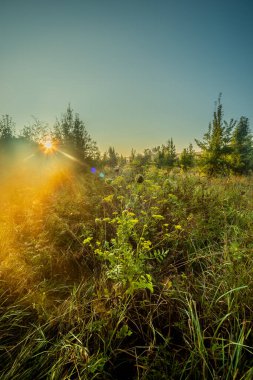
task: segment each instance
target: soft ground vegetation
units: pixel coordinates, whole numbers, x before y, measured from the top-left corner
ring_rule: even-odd
[[[57,380],[78,379],[125,380],[196,379],[249,380],[253,378],[253,334],[252,330],[253,310],[253,190],[251,177],[208,178],[195,173],[176,172],[150,165],[143,168],[141,176],[134,165],[125,165],[117,172],[107,169],[103,176],[86,166],[77,172],[50,157],[34,167],[24,165],[18,169],[11,168],[1,176],[0,255],[0,380],[52,379]]]
[[[52,128],[35,119],[17,135],[12,117],[5,115],[0,119],[0,347],[0,380],[159,380],[176,379],[251,380],[253,376],[253,186],[253,143],[248,118],[242,117],[237,121],[225,122],[220,96],[208,131],[197,144],[201,150],[197,155],[191,144],[178,155],[172,138],[164,145],[145,150],[143,154],[132,152],[128,159],[118,155],[112,146],[102,157],[96,144],[91,138],[83,122],[70,106]]]

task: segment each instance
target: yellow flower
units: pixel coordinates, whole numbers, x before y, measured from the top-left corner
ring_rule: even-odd
[[[152,217],[157,220],[164,220],[164,217],[161,215],[157,214],[153,214]]]
[[[103,198],[103,201],[107,203],[112,203],[114,195],[112,194],[108,195],[108,196]]]
[[[152,242],[149,240],[146,240],[142,241],[142,248],[146,250],[150,250],[151,248]]]
[[[131,224],[135,225],[136,224],[140,221],[137,219],[130,219]]]
[[[102,221],[106,222],[110,222],[112,220],[108,217],[102,219],[104,220]]]
[[[86,245],[90,243],[93,238],[94,237],[87,237],[83,242],[84,245]]]

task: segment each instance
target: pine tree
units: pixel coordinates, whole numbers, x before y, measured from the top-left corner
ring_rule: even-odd
[[[68,150],[73,150],[74,142],[73,129],[74,131],[74,116],[73,111],[70,106],[70,104],[69,104],[66,111],[62,116],[61,120],[57,120],[55,125],[54,128],[54,136],[63,147]]]
[[[172,137],[168,142],[166,148],[165,158],[167,167],[171,167],[175,166],[175,165],[177,161],[176,147],[175,146]]]
[[[0,122],[0,151],[1,165],[5,166],[7,161],[10,161],[13,155],[13,151],[15,143],[16,138],[15,137],[15,124],[10,116],[6,114],[1,117]],[[6,163],[3,165],[3,161],[4,162]]]
[[[53,136],[58,142],[62,149],[72,154],[77,158],[83,161],[89,161],[97,160],[99,156],[99,152],[95,140],[94,142],[86,129],[83,121],[80,118],[78,113],[74,114],[73,110],[69,104],[66,111],[62,116],[61,120],[57,120],[54,127],[54,131]]]
[[[0,121],[0,140],[2,143],[6,143],[12,139],[14,138],[15,130],[15,124],[12,119],[7,113],[6,115],[2,115],[2,117]]]
[[[180,156],[179,163],[180,161],[180,166],[184,169],[182,170],[186,170],[194,166],[195,160],[195,154],[192,143],[190,144],[188,148],[184,148]]]
[[[109,147],[108,152],[107,164],[112,167],[116,167],[118,164],[118,155],[115,151],[114,147]]]
[[[223,121],[223,107],[221,103],[221,94],[220,94],[217,102],[212,121],[209,125],[208,132],[204,136],[202,141],[195,139],[196,143],[202,149],[201,156],[201,164],[203,169],[206,173],[210,175],[221,174],[225,174],[229,171],[228,155],[231,150],[230,145],[231,136],[231,132],[236,122],[232,118],[229,123]]]
[[[231,140],[231,147],[232,151],[231,156],[231,163],[232,169],[235,174],[248,174],[253,167],[253,154],[252,137],[249,125],[249,120],[245,117],[241,117],[233,132]]]
[[[167,145],[164,145],[153,148],[152,150],[155,155],[154,157],[154,161],[158,167],[167,167],[171,168],[174,167],[177,162],[177,158],[176,149],[172,138],[168,140]]]
[[[50,134],[50,132],[48,124],[37,119],[37,118],[33,117],[33,123],[25,125],[21,131],[18,137],[26,141],[25,142],[31,143],[35,143],[39,144],[47,138]]]

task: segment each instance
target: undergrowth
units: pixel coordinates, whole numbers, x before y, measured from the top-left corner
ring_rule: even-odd
[[[253,378],[252,306],[253,302],[253,205],[252,177],[211,178],[193,174],[168,172],[151,166],[143,172],[143,181],[139,183],[130,167],[125,167],[120,174],[107,173],[104,180],[94,174],[65,171],[50,174],[42,172],[41,179],[32,183],[23,177],[2,186],[1,195],[2,212],[0,216],[0,291],[0,379],[50,379],[54,380],[75,379],[124,379],[134,380],[177,379],[197,379],[248,380]]]

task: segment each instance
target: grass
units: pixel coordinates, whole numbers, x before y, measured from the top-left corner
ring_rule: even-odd
[[[56,379],[100,379],[104,380],[117,379],[151,380],[160,379],[197,379],[248,380],[253,377],[252,307],[253,301],[253,196],[251,177],[208,178],[192,173],[175,173],[153,167],[146,168],[142,173],[144,181],[138,184],[134,168],[125,165],[120,176],[108,171],[104,180],[90,173],[78,173],[53,167],[49,169],[45,165],[38,175],[24,172],[19,176],[13,171],[2,184],[1,195],[2,212],[0,216],[0,291],[0,379]]]

